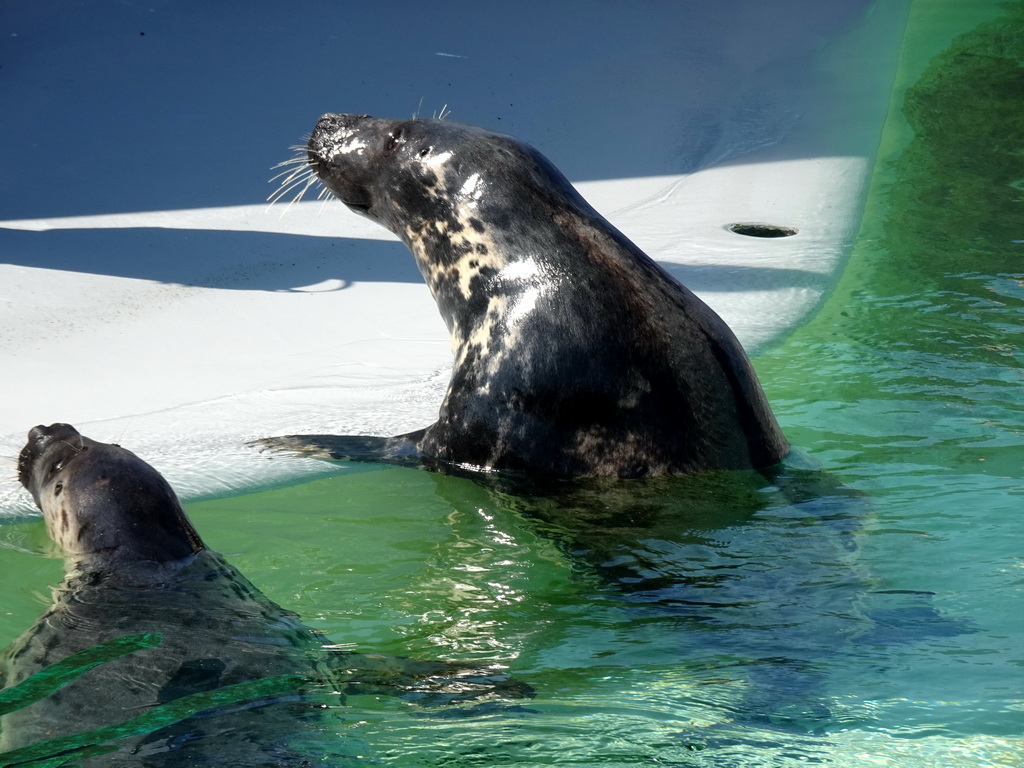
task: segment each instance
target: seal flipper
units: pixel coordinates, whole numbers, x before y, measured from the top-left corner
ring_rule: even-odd
[[[412,466],[420,466],[422,459],[419,443],[427,429],[423,429],[394,437],[327,435],[291,435],[266,438],[250,441],[247,445],[258,448],[260,452],[278,452],[313,458],[342,461],[376,462]]]
[[[532,687],[507,674],[502,667],[419,659],[381,654],[368,654],[332,649],[326,660],[327,677],[346,694],[359,695],[397,695],[405,700],[435,706],[457,704],[493,698],[508,699],[532,698],[535,694]]]

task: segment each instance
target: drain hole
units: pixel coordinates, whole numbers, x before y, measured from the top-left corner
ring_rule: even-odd
[[[770,238],[779,238],[792,236],[798,233],[797,228],[786,227],[767,224],[753,223],[735,223],[726,226],[726,229],[737,234],[751,237]]]

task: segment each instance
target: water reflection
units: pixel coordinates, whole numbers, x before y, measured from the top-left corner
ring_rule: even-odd
[[[769,478],[757,473],[718,473],[639,480],[580,480],[539,483],[496,475],[469,478],[432,475],[439,496],[452,506],[453,532],[468,555],[469,540],[485,544],[475,549],[479,562],[464,558],[460,570],[486,573],[518,559],[511,550],[527,531],[554,542],[583,593],[577,606],[557,605],[558,618],[544,631],[533,623],[534,638],[516,641],[545,668],[578,671],[592,681],[604,670],[614,677],[639,665],[678,670],[687,682],[677,689],[677,705],[716,710],[723,720],[752,723],[804,733],[843,728],[870,716],[868,710],[839,703],[831,681],[837,658],[883,656],[889,645],[960,630],[937,616],[924,593],[888,593],[878,588],[858,558],[857,535],[872,511],[868,499],[822,472],[788,467]],[[522,600],[521,587],[488,577],[485,588],[468,590],[492,609],[497,602]],[[501,638],[494,625],[472,630]],[[507,558],[495,553],[503,547],[510,550]]]

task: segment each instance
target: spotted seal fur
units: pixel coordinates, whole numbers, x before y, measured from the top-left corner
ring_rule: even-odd
[[[119,446],[89,439],[67,424],[34,427],[18,460],[19,478],[43,512],[49,534],[66,554],[66,580],[55,589],[54,602],[0,657],[0,680],[11,687],[79,652],[129,636],[160,634],[162,642],[101,664],[49,696],[3,716],[1,748],[12,751],[49,740],[116,726],[182,697],[280,676],[296,676],[297,684],[283,694],[233,702],[148,733],[117,740],[110,753],[89,759],[67,757],[82,766],[255,766],[347,764],[343,738],[317,717],[326,702],[336,706],[345,700],[337,691],[399,694],[445,702],[498,692],[521,695],[527,690],[502,675],[435,662],[326,649],[326,639],[264,595],[220,555],[206,547],[165,479],[149,464]],[[316,744],[316,753],[294,745],[296,738],[301,745]],[[330,736],[314,738],[325,727]]]
[[[390,440],[309,434],[265,439],[259,445],[331,458],[424,459],[433,465],[517,471],[546,476],[643,476],[711,470],[763,468],[778,463],[789,450],[742,346],[722,319],[597,213],[545,157],[518,139],[476,127],[438,119],[389,120],[363,115],[327,114],[319,120],[306,149],[308,184],[318,179],[348,207],[393,231],[410,249],[449,330],[455,359],[451,380],[435,425]]]

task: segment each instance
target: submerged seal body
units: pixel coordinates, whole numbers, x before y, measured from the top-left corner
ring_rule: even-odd
[[[640,476],[717,469],[763,468],[778,463],[789,450],[745,353],[723,320],[598,214],[547,159],[522,141],[477,127],[439,120],[387,120],[368,116],[328,114],[320,119],[308,143],[308,162],[324,185],[349,207],[393,231],[409,247],[449,329],[455,360],[450,383],[435,425],[377,446],[382,458],[414,455],[445,464],[555,476]],[[265,440],[264,445],[339,458],[359,458],[371,443],[309,435]]]
[[[90,440],[65,423],[33,428],[19,459],[19,477],[43,512],[49,534],[66,553],[66,579],[55,591],[54,604],[0,656],[1,679],[7,688],[98,644],[141,635],[160,638],[158,644],[104,662],[48,696],[3,716],[1,750],[19,749],[48,740],[118,726],[180,698],[205,692],[224,694],[210,709],[138,735],[122,734],[104,755],[75,764],[113,766],[259,766],[335,764],[344,758],[344,739],[316,717],[326,703],[339,704],[338,690],[399,694],[416,689],[444,698],[436,684],[439,675],[479,683],[476,690],[484,694],[497,677],[476,676],[445,663],[336,651],[324,647],[325,639],[263,594],[221,556],[205,547],[167,482],[153,467],[119,446]],[[303,744],[326,726],[331,738],[315,740],[317,752],[294,746],[296,738]],[[222,697],[249,682],[261,684],[243,698]],[[284,681],[268,693],[260,686],[268,681]]]

